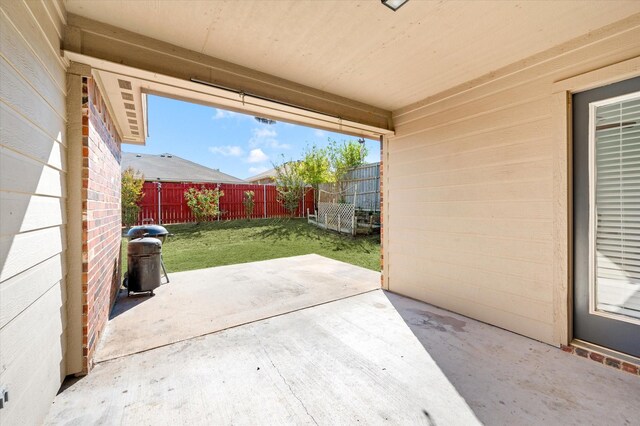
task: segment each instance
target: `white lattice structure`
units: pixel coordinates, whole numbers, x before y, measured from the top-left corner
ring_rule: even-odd
[[[347,233],[352,235],[356,234],[355,214],[355,208],[353,204],[320,202],[318,205],[318,210],[314,219],[313,215],[309,217],[309,222],[313,223],[320,227],[342,233]]]

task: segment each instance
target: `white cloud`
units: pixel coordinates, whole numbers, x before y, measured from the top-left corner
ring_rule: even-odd
[[[215,109],[215,113],[212,118],[212,119],[216,120],[233,117],[237,116],[238,114],[234,112],[220,109]]]
[[[256,167],[250,167],[249,170],[248,170],[251,175],[256,175],[266,171],[270,169],[267,167],[262,166],[258,166]]]
[[[236,157],[244,155],[244,150],[239,146],[235,146],[227,145],[225,146],[215,146],[209,147],[209,151],[214,154],[219,154],[225,156],[234,156]]]
[[[326,132],[322,130],[317,129],[314,131],[314,135],[318,138],[324,138],[326,136]]]
[[[274,138],[277,136],[277,132],[273,129],[267,128],[268,127],[264,127],[262,128],[255,128],[253,129],[254,137],[259,138]]]
[[[280,143],[277,139],[277,133],[275,129],[270,128],[266,126],[265,126],[252,129],[253,136],[249,139],[249,146],[253,147],[257,147],[262,146],[269,147],[275,149],[288,149],[292,147],[288,144]]]
[[[265,162],[269,160],[269,158],[260,148],[256,148],[256,149],[251,150],[248,157],[246,161],[250,163],[261,163]]]

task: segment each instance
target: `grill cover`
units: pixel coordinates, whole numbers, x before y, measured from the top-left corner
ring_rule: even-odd
[[[150,291],[152,295],[154,289],[160,286],[161,282],[161,253],[162,243],[159,239],[149,237],[145,238],[132,239],[128,244],[128,257],[127,287],[130,292],[143,292]]]

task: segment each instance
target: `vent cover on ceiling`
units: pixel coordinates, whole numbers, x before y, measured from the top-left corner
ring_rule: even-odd
[[[121,93],[123,100],[132,101],[134,100],[133,95],[129,93],[123,92],[121,92]]]

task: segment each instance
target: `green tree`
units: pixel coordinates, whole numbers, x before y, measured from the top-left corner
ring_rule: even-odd
[[[330,163],[327,151],[326,149],[318,148],[314,143],[311,147],[307,146],[303,159],[299,164],[300,170],[300,174],[305,183],[312,186],[314,190],[314,206],[317,206],[319,194],[319,184],[330,182],[332,178],[330,170]]]
[[[137,203],[143,198],[144,194],[142,190],[144,182],[144,178],[141,174],[137,179],[136,174],[133,168],[129,167],[121,173],[121,201],[122,223],[126,226],[130,226],[136,223],[139,215],[140,207]]]
[[[255,195],[254,191],[244,191],[243,202],[245,213],[246,218],[250,221],[254,211],[255,203]]]
[[[277,193],[277,199],[291,215],[293,217],[306,190],[306,184],[301,174],[301,169],[300,162],[288,161],[279,165],[273,164],[276,172],[275,181]]]
[[[185,191],[184,195],[187,205],[196,219],[196,223],[200,223],[204,219],[217,216],[220,212],[219,207],[219,199],[225,194],[217,187],[214,189],[209,189],[204,186],[199,189],[192,187]]]
[[[327,148],[327,153],[330,164],[330,171],[331,177],[330,182],[334,183],[342,198],[345,191],[344,177],[349,170],[363,164],[368,151],[365,145],[361,144],[357,141],[343,141],[340,143],[330,140],[330,144]]]

